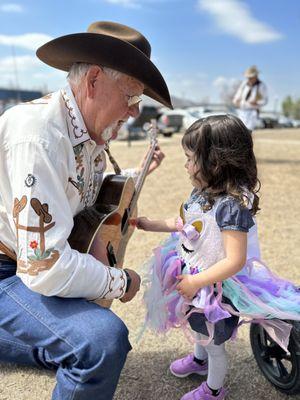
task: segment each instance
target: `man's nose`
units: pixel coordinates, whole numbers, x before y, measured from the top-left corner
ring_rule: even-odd
[[[132,118],[137,118],[140,113],[140,109],[139,104],[136,104],[129,107],[129,113],[128,111],[129,116],[134,117]]]

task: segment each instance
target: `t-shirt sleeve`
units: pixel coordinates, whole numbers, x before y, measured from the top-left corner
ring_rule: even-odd
[[[237,200],[233,199],[229,199],[224,201],[217,207],[216,214],[216,221],[221,231],[226,230],[232,230],[244,232],[248,232],[253,225],[255,224],[252,216],[250,210],[246,207],[242,206]]]

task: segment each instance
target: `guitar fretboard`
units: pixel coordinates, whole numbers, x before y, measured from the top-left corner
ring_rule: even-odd
[[[137,179],[135,193],[132,199],[132,201],[130,207],[133,210],[136,205],[146,177],[148,172],[157,143],[157,124],[155,119],[154,119],[152,120],[151,121],[151,146],[148,153],[142,169]]]

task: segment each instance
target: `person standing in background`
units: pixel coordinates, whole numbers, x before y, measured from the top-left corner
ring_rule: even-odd
[[[244,123],[248,129],[253,130],[256,128],[261,107],[267,104],[268,100],[267,89],[265,84],[258,78],[259,72],[256,66],[251,66],[246,70],[244,75],[247,79],[242,82],[237,91],[233,99],[233,104],[238,110],[238,116]]]

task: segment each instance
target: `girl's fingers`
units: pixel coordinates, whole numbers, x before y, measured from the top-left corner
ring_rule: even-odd
[[[136,218],[130,218],[129,221],[129,225],[134,226],[136,227],[138,223],[138,219]]]

